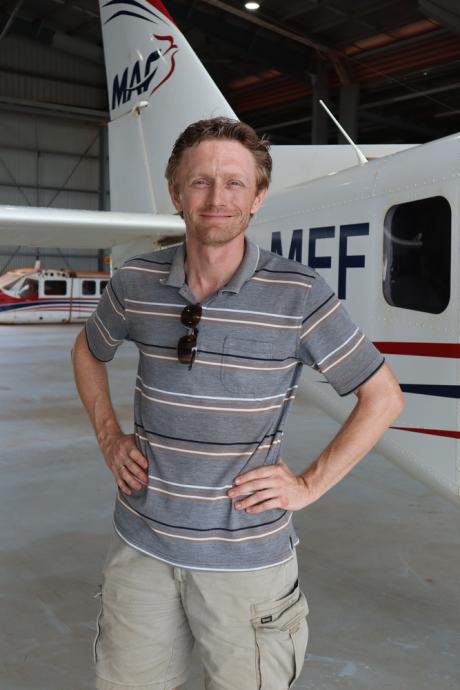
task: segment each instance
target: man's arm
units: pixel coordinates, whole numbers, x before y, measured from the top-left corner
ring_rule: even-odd
[[[79,395],[93,425],[98,443],[104,456],[107,465],[114,477],[118,486],[125,494],[130,495],[133,490],[139,491],[148,483],[147,470],[148,462],[136,446],[134,436],[124,434],[121,429],[111,402],[106,365],[95,358],[89,350],[85,334],[83,329],[77,337],[72,353],[72,359],[74,367],[75,379]]]
[[[316,460],[303,472],[297,477],[282,460],[277,465],[258,468],[236,478],[233,487],[227,494],[232,498],[247,497],[235,504],[235,508],[244,509],[249,513],[257,513],[276,508],[291,510],[298,510],[314,502],[347,475],[360,460],[371,450],[404,407],[403,397],[399,385],[389,367],[385,363],[379,371],[356,392],[358,400],[351,414],[334,438]]]

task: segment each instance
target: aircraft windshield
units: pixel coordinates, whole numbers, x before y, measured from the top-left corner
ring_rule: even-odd
[[[17,296],[23,299],[38,299],[38,281],[34,279],[26,278],[19,289],[15,289]]]
[[[38,280],[24,275],[12,279],[11,274],[0,277],[0,289],[5,291],[14,297],[21,299],[38,299]]]
[[[5,274],[4,276],[0,276],[0,289],[9,291],[11,292],[13,290],[14,286],[18,284],[23,280],[24,276],[16,277],[12,279],[11,274]]]

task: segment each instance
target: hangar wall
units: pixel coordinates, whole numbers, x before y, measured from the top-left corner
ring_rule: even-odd
[[[107,108],[104,65],[96,63],[90,56],[72,55],[21,37],[10,35],[3,40],[0,57],[0,204],[5,204],[93,210],[110,208],[106,142],[106,123],[104,117],[97,116]],[[71,268],[75,270],[97,270],[103,268],[102,251],[58,248],[40,250],[42,265],[48,268]],[[0,246],[0,275],[6,270],[33,265],[37,254],[37,248]]]
[[[67,36],[60,36],[61,40],[57,42],[56,35],[51,46],[12,33],[3,38],[0,54],[0,93],[11,98],[37,100],[49,103],[56,103],[105,110],[107,106],[104,63],[96,58],[98,48],[94,47],[95,56],[88,53],[92,46]]]
[[[95,210],[109,207],[108,197],[102,207],[100,188],[100,171],[101,127],[76,121],[2,111],[0,115],[0,204],[6,204]],[[45,266],[51,268],[63,267],[63,254],[66,258],[64,265],[75,270],[98,270],[98,250],[47,250],[40,251]],[[7,268],[30,266],[37,252],[30,248],[2,247],[0,249],[0,273],[12,254],[16,251]]]

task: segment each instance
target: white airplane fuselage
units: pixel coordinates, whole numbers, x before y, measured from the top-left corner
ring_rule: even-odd
[[[455,135],[328,176],[268,198],[264,207],[252,222],[249,234],[261,246],[311,265],[319,271],[337,293],[352,316],[385,355],[405,393],[406,409],[379,445],[382,452],[419,478],[460,504],[459,415],[460,382],[459,377],[459,293],[458,270],[460,224],[459,210],[460,192],[460,135]],[[392,210],[406,205],[433,199],[444,205],[449,204],[451,213],[450,250],[445,262],[450,272],[450,291],[445,308],[439,313],[397,307],[387,301],[384,291],[384,277],[389,268],[384,245],[391,237],[390,223]],[[352,399],[341,400],[313,369],[304,378],[305,391],[335,418],[342,420],[353,403]],[[434,222],[430,232],[441,241],[441,223]],[[421,249],[415,241],[413,251]]]
[[[108,274],[101,272],[76,272],[68,270],[49,270],[37,268],[33,269],[17,269],[2,275],[0,279],[0,324],[68,323],[84,322],[95,309],[109,279]]]

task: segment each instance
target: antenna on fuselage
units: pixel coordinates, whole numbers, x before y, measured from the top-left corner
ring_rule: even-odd
[[[323,100],[319,99],[320,104],[338,128],[343,135],[351,145],[355,151],[360,165],[367,164],[368,160],[364,155],[345,130],[329,109],[326,105]]]

